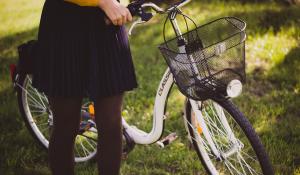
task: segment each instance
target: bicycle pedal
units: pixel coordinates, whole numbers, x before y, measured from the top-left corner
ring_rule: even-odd
[[[122,153],[121,159],[124,160],[126,160],[128,157],[128,153]]]
[[[168,145],[174,141],[178,138],[177,134],[174,132],[170,134],[159,141],[155,142],[162,148],[163,148]]]

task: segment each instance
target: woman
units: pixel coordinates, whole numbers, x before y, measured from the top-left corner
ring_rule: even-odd
[[[121,120],[121,109],[123,93],[137,87],[137,84],[127,36],[123,25],[127,22],[132,20],[130,12],[116,0],[46,0],[41,17],[38,38],[38,54],[33,75],[33,86],[48,96],[53,115],[54,123],[49,145],[49,162],[51,171],[55,175],[74,175],[74,142],[80,123],[81,104],[83,97],[89,97],[94,101],[95,109],[95,118],[99,133],[97,162],[100,175],[115,175],[119,174],[121,158],[122,139]],[[107,25],[106,18],[110,19],[111,23]]]

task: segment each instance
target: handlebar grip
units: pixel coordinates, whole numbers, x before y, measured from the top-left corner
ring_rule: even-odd
[[[140,12],[141,10],[141,6],[144,2],[144,0],[136,0],[138,1],[134,1],[130,3],[127,7],[130,12],[132,16],[141,16],[138,14],[142,12]],[[109,17],[105,17],[105,22],[107,25],[111,24],[111,21],[107,18]]]
[[[134,1],[130,3],[127,7],[130,12],[132,16],[139,16],[139,12],[140,13],[142,9],[141,8],[142,4],[146,1],[144,0],[136,0],[138,1]]]
[[[145,0],[136,0],[138,1],[134,1],[130,3],[127,7],[130,12],[132,16],[137,16],[141,17],[142,21],[148,21],[153,17],[152,13],[146,13],[142,8],[142,6],[145,2]],[[111,24],[111,22],[106,16],[105,20],[106,24]]]
[[[145,0],[139,0],[135,1],[129,4],[127,7],[129,10],[132,16],[137,16],[141,17],[142,21],[148,21],[153,17],[152,13],[148,13],[143,10],[142,7],[142,6],[145,2]]]

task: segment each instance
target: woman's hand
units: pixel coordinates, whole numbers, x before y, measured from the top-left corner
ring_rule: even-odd
[[[123,25],[127,22],[132,21],[132,17],[128,9],[115,0],[100,0],[99,3],[99,7],[105,12],[107,16],[111,21],[114,25],[119,25],[119,26]]]

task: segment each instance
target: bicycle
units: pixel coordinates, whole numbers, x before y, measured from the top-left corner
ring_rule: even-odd
[[[183,119],[189,139],[201,162],[208,174],[264,174],[269,175],[274,174],[267,154],[259,138],[248,120],[231,101],[230,98],[238,96],[241,92],[242,83],[245,79],[245,68],[244,43],[246,36],[245,32],[246,24],[242,21],[233,17],[226,17],[218,19],[198,27],[183,34],[178,25],[176,17],[182,14],[188,29],[187,19],[193,21],[178,9],[192,0],[183,0],[165,9],[160,7],[153,3],[146,3],[142,0],[131,3],[128,7],[133,15],[140,17],[133,24],[129,31],[130,35],[136,25],[150,20],[155,15],[145,10],[149,8],[153,10],[158,14],[167,14],[166,21],[170,21],[174,30],[176,37],[163,43],[159,47],[169,67],[165,72],[159,84],[156,94],[153,113],[153,127],[149,133],[132,126],[122,117],[124,146],[123,153],[127,154],[133,149],[135,144],[145,145],[155,143],[163,147],[171,143],[177,136],[173,133],[160,140],[164,129],[165,109],[167,99],[174,83],[186,97]],[[47,149],[49,136],[53,122],[52,112],[46,95],[37,91],[31,84],[31,75],[17,70],[15,65],[11,65],[11,75],[18,98],[20,112],[32,134],[43,147]],[[97,133],[96,125],[93,119],[94,112],[93,103],[89,101],[82,105],[82,118],[78,135],[75,142],[75,162],[81,162],[86,161],[94,157],[96,153]],[[229,31],[234,29],[235,33],[220,40],[219,36],[214,36],[219,39],[207,43],[207,38],[200,32],[207,26],[209,30],[221,23],[222,30],[227,26]],[[224,64],[217,64],[221,57]]]

